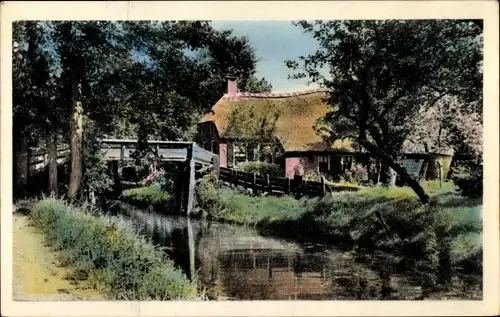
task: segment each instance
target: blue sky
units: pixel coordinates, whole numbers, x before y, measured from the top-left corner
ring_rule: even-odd
[[[310,87],[311,88],[318,87],[314,85],[307,86],[306,80],[286,79],[292,71],[286,67],[284,61],[289,59],[296,60],[298,56],[305,55],[315,52],[317,48],[317,42],[309,35],[304,34],[301,28],[292,25],[290,21],[239,21],[212,21],[212,25],[217,29],[233,29],[235,35],[240,36],[246,36],[249,40],[254,48],[257,56],[260,60],[257,64],[257,78],[265,77],[273,86],[273,90],[279,91],[298,90]]]

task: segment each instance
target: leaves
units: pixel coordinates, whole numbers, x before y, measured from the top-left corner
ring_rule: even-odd
[[[392,155],[396,155],[402,151],[402,144],[415,129],[415,121],[425,107],[431,107],[436,101],[436,96],[454,96],[455,102],[464,107],[468,103],[476,114],[482,113],[481,96],[482,78],[482,30],[476,23],[465,21],[437,20],[386,20],[382,21],[300,21],[293,23],[302,28],[318,41],[319,49],[311,55],[299,57],[297,61],[286,61],[287,66],[297,71],[291,78],[301,78],[305,77],[330,89],[329,103],[338,107],[323,120],[330,126],[332,135],[339,138],[346,136],[366,136],[373,139],[377,145]],[[318,70],[324,66],[329,68],[329,76],[323,76]]]

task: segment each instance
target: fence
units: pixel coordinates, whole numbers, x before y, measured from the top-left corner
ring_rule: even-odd
[[[351,191],[356,191],[359,189],[355,187],[333,185],[326,183],[323,177],[320,182],[304,180],[302,176],[295,175],[294,179],[286,178],[274,178],[267,175],[260,175],[253,173],[249,173],[221,167],[219,175],[219,180],[237,186],[241,186],[245,188],[251,189],[253,193],[267,193],[271,195],[292,195],[300,197],[303,196],[325,196],[328,192]]]

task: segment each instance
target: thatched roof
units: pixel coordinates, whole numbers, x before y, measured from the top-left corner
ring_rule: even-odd
[[[316,132],[315,127],[320,119],[331,109],[324,101],[325,90],[321,89],[307,91],[281,94],[265,93],[258,94],[254,93],[239,93],[230,95],[226,94],[212,107],[212,111],[204,116],[201,122],[213,121],[221,137],[228,137],[225,133],[230,115],[233,110],[243,106],[252,108],[254,112],[261,111],[266,112],[279,111],[280,115],[276,125],[276,135],[287,152],[316,151],[353,151],[351,144],[348,140],[342,141],[338,141],[332,146],[327,145],[321,136]]]

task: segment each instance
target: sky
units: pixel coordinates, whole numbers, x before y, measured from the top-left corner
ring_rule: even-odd
[[[307,79],[286,79],[293,71],[285,66],[284,60],[295,60],[302,55],[307,55],[316,51],[317,47],[317,42],[309,34],[304,34],[301,28],[292,25],[290,21],[239,21],[212,21],[212,25],[217,29],[233,29],[234,34],[238,36],[246,36],[255,50],[258,59],[256,76],[259,78],[265,77],[273,86],[273,91],[281,91],[300,90],[310,88],[316,88],[317,86],[313,84],[307,86]]]

